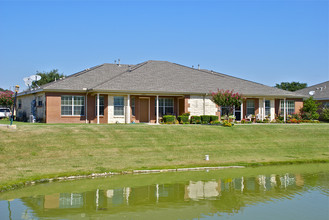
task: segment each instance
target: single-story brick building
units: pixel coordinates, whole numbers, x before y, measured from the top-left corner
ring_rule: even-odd
[[[321,83],[299,90],[296,91],[296,93],[301,94],[307,96],[312,96],[314,100],[321,103],[321,105],[319,107],[320,109],[326,107],[328,107],[329,109],[329,81],[324,81],[326,82]]]
[[[19,93],[18,98],[18,118],[29,118],[32,114],[37,120],[49,123],[123,123],[140,122],[157,123],[162,116],[167,114],[180,115],[189,111],[191,115],[220,115],[227,114],[228,109],[224,106],[216,106],[210,99],[211,92],[218,89],[231,90],[241,93],[246,99],[240,106],[236,106],[234,112],[237,121],[252,115],[262,119],[269,117],[272,121],[276,115],[297,113],[303,104],[304,95],[298,94],[212,71],[201,69],[197,69],[165,61],[148,61],[135,65],[103,64],[77,73],[44,85],[39,88]]]

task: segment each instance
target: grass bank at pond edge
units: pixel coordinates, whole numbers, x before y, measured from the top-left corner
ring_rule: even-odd
[[[130,171],[140,169],[160,169],[192,167],[219,166],[235,165],[250,166],[285,164],[329,162],[328,139],[329,124],[292,125],[235,126],[231,128],[227,128],[215,126],[189,125],[165,125],[161,126],[137,125],[112,125],[58,124],[54,125],[44,124],[28,124],[20,123],[16,130],[0,128],[0,188],[7,189],[17,186],[22,186],[25,182],[66,176],[87,175],[93,173],[115,172]],[[206,154],[211,156],[209,161],[203,160]]]

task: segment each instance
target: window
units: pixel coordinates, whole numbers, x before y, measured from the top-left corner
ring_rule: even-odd
[[[104,114],[104,96],[99,96],[99,115],[103,116]],[[95,104],[95,115],[97,115],[97,97],[96,95]]]
[[[290,115],[295,113],[295,101],[293,100],[286,100],[286,112],[287,110],[286,114]],[[284,100],[281,100],[280,107],[281,105],[281,113],[283,116],[284,112]]]
[[[131,112],[134,117],[135,115],[135,99],[133,96],[131,99]]]
[[[20,99],[18,99],[18,108],[21,109],[22,107],[22,100]]]
[[[329,108],[329,102],[324,102],[322,103],[323,107],[324,108]]]
[[[271,110],[270,101],[271,100],[265,100],[265,114],[266,116],[270,115]]]
[[[120,116],[124,115],[124,97],[122,96],[115,96],[114,99],[114,115],[122,115]]]
[[[37,103],[38,108],[39,107],[43,106],[42,97],[43,96],[38,96],[37,100],[38,102]]]
[[[221,108],[221,116],[227,115],[228,117],[229,113],[229,109],[230,110],[228,106],[224,106],[222,107]]]
[[[159,98],[159,116],[162,117],[164,115],[173,115],[174,113],[174,100],[171,98]],[[155,115],[156,113],[156,104],[155,106]]]
[[[255,115],[255,100],[247,100],[246,103],[246,112],[247,110],[246,114],[248,115],[252,114],[250,115]]]
[[[61,115],[66,116],[83,116],[84,114],[84,96],[61,96]]]

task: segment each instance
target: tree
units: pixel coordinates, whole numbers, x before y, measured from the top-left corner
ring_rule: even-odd
[[[219,106],[225,106],[229,107],[229,114],[232,115],[234,106],[240,106],[243,101],[243,99],[242,95],[238,93],[234,93],[234,90],[229,91],[229,90],[224,91],[223,89],[221,90],[218,89],[217,92],[212,92],[211,95],[212,95],[211,99],[213,102]]]
[[[35,82],[32,83],[32,88],[36,88],[38,84],[38,86],[39,86],[55,81],[55,79],[60,79],[58,78],[66,77],[62,74],[58,73],[58,69],[54,69],[49,72],[39,72],[37,71],[36,75],[42,76],[41,77],[41,79],[39,81]]]
[[[8,90],[6,91],[0,91],[0,106],[4,106],[9,108],[13,105],[14,101],[14,97],[13,95],[14,93],[12,91]]]
[[[315,101],[312,96],[311,97],[303,101],[303,106],[300,111],[301,111],[301,117],[306,120],[317,120],[319,118],[319,114],[317,113],[318,107],[320,104]]]
[[[281,89],[289,91],[296,91],[307,87],[307,83],[291,82],[292,83],[286,82],[281,82],[280,84],[276,84],[275,87]]]

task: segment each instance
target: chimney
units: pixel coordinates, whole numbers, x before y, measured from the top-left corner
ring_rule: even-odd
[[[198,64],[198,70],[200,70],[200,64]]]
[[[120,66],[120,59],[118,59],[118,66]]]

